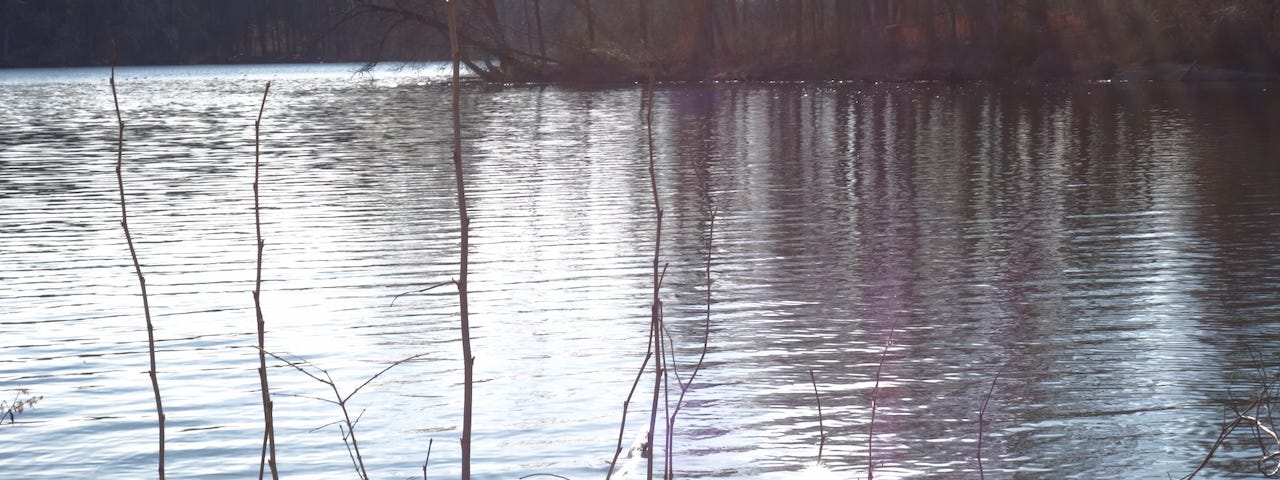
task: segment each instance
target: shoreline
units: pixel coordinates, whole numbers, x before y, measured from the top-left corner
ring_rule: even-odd
[[[1027,83],[1130,82],[1185,83],[1280,83],[1280,73],[1200,66],[1196,64],[1176,63],[1121,67],[1095,66],[1076,68],[1066,65],[1043,66],[1039,65],[1014,69],[999,69],[974,65],[928,64],[921,62],[904,62],[876,66],[854,65],[837,62],[796,62],[791,64],[773,65],[757,64],[743,67],[711,68],[709,74],[694,75],[688,72],[664,72],[654,77],[660,83],[717,82],[837,82],[892,83],[930,82],[953,83],[994,82]],[[541,84],[586,87],[636,84],[647,81],[648,76],[630,65],[577,64],[556,71],[516,76],[498,81],[475,77],[464,79],[469,82],[496,84]],[[255,59],[255,61],[241,61],[163,65],[141,64],[128,67],[149,67],[172,66],[177,67],[332,64],[337,63],[370,63],[357,61],[326,61]],[[62,66],[0,66],[0,71],[29,69],[92,68],[100,65],[66,65]],[[382,60],[372,65],[444,62],[444,60]]]

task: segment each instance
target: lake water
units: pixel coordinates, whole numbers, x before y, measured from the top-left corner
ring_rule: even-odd
[[[676,422],[674,456],[677,477],[799,479],[818,456],[819,419],[809,370],[816,375],[826,436],[823,459],[832,478],[866,478],[869,456],[876,478],[978,478],[978,412],[990,390],[982,433],[982,467],[990,478],[1162,478],[1184,476],[1205,456],[1233,407],[1246,405],[1280,361],[1280,98],[1275,85],[984,85],[813,83],[664,85],[657,91],[653,126],[663,223],[664,311],[684,379],[701,349],[710,253],[711,310],[709,352]],[[262,123],[263,302],[269,351],[327,370],[345,392],[397,359],[424,354],[383,374],[350,400],[364,461],[376,478],[420,478],[430,440],[429,478],[457,477],[462,389],[457,300],[450,287],[401,296],[457,276],[458,242],[446,72],[436,64],[353,76],[351,65],[123,68],[116,73],[126,133],[124,157],[131,227],[149,287],[167,426],[167,471],[173,478],[250,478],[257,472],[262,435],[254,311],[253,124],[266,80],[273,80]],[[576,479],[603,478],[616,441],[623,402],[644,356],[648,332],[654,221],[638,87],[580,90],[551,86],[467,87],[463,94],[464,145],[473,223],[471,305],[477,378],[473,467],[477,478],[516,478],[541,472]],[[121,229],[114,168],[116,131],[106,68],[0,71],[0,397],[10,402],[22,387],[43,399],[0,429],[2,478],[146,478],[155,476],[156,426],[139,289]],[[285,478],[356,478],[338,429],[331,390],[280,362],[271,362],[279,463]],[[1255,478],[1259,445],[1241,428],[1201,478]],[[641,424],[649,395],[640,388],[630,424]]]

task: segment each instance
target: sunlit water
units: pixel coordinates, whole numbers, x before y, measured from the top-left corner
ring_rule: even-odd
[[[820,436],[810,368],[821,396],[827,478],[880,478],[977,478],[980,407],[991,390],[981,429],[982,469],[991,478],[1164,478],[1186,474],[1205,456],[1231,406],[1246,403],[1259,389],[1255,369],[1280,364],[1275,337],[1280,324],[1280,97],[1269,85],[950,86],[923,84],[684,84],[662,86],[655,97],[654,138],[662,208],[662,300],[684,381],[702,349],[710,253],[711,306],[709,352],[677,418],[673,454],[678,477],[813,478]],[[167,429],[167,470],[173,478],[249,478],[257,474],[262,437],[254,309],[253,128],[266,80],[273,81],[262,122],[263,303],[269,351],[330,373],[344,395],[396,360],[423,354],[384,373],[349,400],[364,461],[375,478],[421,478],[430,440],[430,478],[458,476],[462,381],[457,298],[451,285],[418,292],[457,276],[458,237],[446,74],[438,65],[352,76],[353,65],[315,66],[129,68],[118,71],[129,221],[149,290]],[[582,91],[543,86],[467,87],[463,95],[464,146],[473,224],[471,305],[477,378],[473,472],[482,479],[549,473],[576,479],[603,478],[617,441],[621,408],[647,347],[655,221],[638,87]],[[156,474],[156,424],[141,298],[122,230],[115,173],[116,125],[106,69],[0,71],[0,394],[10,401],[21,387],[44,399],[0,428],[0,478],[146,478]],[[279,463],[285,478],[355,478],[330,389],[277,360],[271,362]],[[1253,478],[1258,447],[1242,429],[1205,473],[1205,478]],[[643,423],[652,379],[645,378],[632,406],[632,425]]]

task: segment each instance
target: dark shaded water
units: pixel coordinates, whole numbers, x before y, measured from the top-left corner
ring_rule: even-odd
[[[713,220],[711,350],[676,424],[675,460],[680,477],[811,478],[819,436],[809,368],[817,375],[828,439],[823,453],[831,478],[863,478],[871,456],[877,478],[977,477],[978,409],[1001,368],[985,417],[982,467],[995,478],[1161,478],[1189,473],[1218,434],[1226,405],[1243,403],[1257,390],[1256,366],[1277,366],[1280,290],[1280,97],[1270,85],[947,86],[924,84],[665,85],[657,94],[654,125],[664,222],[665,313],[685,370],[701,349],[708,231]],[[159,343],[160,379],[168,420],[171,475],[243,478],[256,474],[261,434],[253,313],[252,131],[264,81],[275,78],[263,123],[264,300],[270,350],[325,367],[346,390],[394,360],[425,352],[425,359],[396,367],[354,397],[364,458],[376,477],[417,477],[432,438],[431,476],[457,475],[461,379],[455,297],[441,290],[391,299],[456,275],[457,235],[445,84],[436,68],[352,77],[347,66],[124,69],[120,76],[131,221],[151,293]],[[553,87],[469,88],[463,111],[473,223],[473,310],[478,375],[475,472],[485,479],[551,473],[577,478],[602,477],[615,442],[620,409],[646,345],[653,224],[638,88],[577,91]],[[0,478],[136,478],[155,474],[155,426],[140,300],[121,231],[114,173],[115,128],[105,69],[0,72],[0,395],[28,388],[45,399],[1,430]],[[341,478],[351,473],[332,405],[305,397],[329,395],[322,386],[288,367],[272,368],[281,469],[288,478]],[[1253,478],[1257,446],[1241,431],[1205,478]],[[881,374],[869,456],[870,410],[877,369]]]

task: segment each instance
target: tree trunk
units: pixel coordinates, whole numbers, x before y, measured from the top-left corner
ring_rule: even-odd
[[[639,30],[641,41],[641,48],[647,51],[649,48],[649,0],[640,0],[637,4],[638,6]]]
[[[694,76],[701,76],[711,71],[714,64],[717,50],[715,49],[716,35],[713,0],[683,0],[678,11],[682,19],[682,30],[688,37],[679,40],[678,44],[682,47],[678,55],[679,68],[685,70],[687,74]]]
[[[854,8],[849,2],[838,0],[834,2],[834,27],[836,47],[836,53],[842,58],[848,58],[853,38],[861,34],[858,28],[854,23],[853,18],[853,12]]]
[[[738,0],[733,0],[728,2],[729,6],[728,21],[728,26],[722,30],[724,42],[723,48],[726,56],[731,56],[737,48],[738,39],[742,33],[742,23],[739,15]]]
[[[803,12],[805,0],[794,0],[794,9],[792,13],[794,20],[794,30],[793,34],[794,38],[795,57],[794,61],[798,61],[803,57],[804,49],[803,41],[804,37],[803,33],[803,21],[804,17]]]
[[[926,50],[926,55],[929,59],[937,55],[938,41],[935,20],[935,7],[934,0],[923,0],[923,10],[920,14],[920,20],[924,23],[923,28],[925,38]]]
[[[594,16],[592,10],[591,0],[584,0],[586,15],[586,22],[588,38],[588,47],[593,47],[595,42],[595,33]]]
[[[539,54],[542,58],[538,61],[540,65],[545,65],[546,53],[545,39],[543,33],[543,23],[541,15],[540,0],[533,0],[534,6],[534,11],[536,26],[536,31],[538,40]]]

